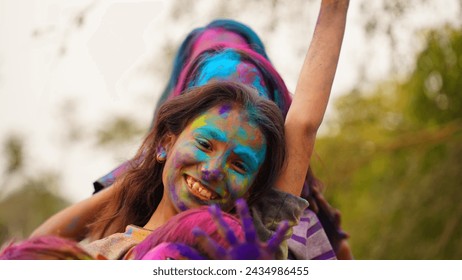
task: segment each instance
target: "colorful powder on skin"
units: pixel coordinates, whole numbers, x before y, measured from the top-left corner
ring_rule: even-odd
[[[202,114],[202,115],[196,118],[191,124],[191,129],[193,130],[206,125],[206,117],[208,117],[204,114]]]
[[[80,219],[80,217],[74,217],[71,221],[66,227],[66,232],[71,232],[76,229],[76,228],[78,225],[78,223]]]
[[[227,161],[231,153],[231,151],[226,151],[225,153],[219,156],[216,156],[204,162],[203,169],[209,174],[206,176],[221,173],[225,169]]]
[[[220,130],[213,126],[211,126],[207,124],[203,126],[196,129],[195,132],[204,137],[207,139],[212,139],[217,140],[222,142],[226,142],[228,141],[228,137],[226,133],[225,132]]]
[[[241,139],[248,140],[249,138],[249,136],[247,132],[241,127],[239,127],[238,130],[238,135],[237,133],[238,137],[240,137]],[[254,137],[253,137],[251,138],[250,139],[250,140],[254,140]]]
[[[264,137],[257,127],[252,126],[248,119],[247,111],[228,103],[208,110],[203,113],[190,123],[178,137],[172,151],[170,151],[165,170],[167,178],[166,183],[171,201],[180,212],[198,205],[208,204],[207,200],[201,199],[189,191],[184,179],[185,175],[198,179],[213,186],[213,190],[222,198],[212,201],[219,204],[226,211],[233,207],[234,200],[245,195],[253,182],[258,171],[265,158],[267,146]]]
[[[219,110],[219,114],[223,117],[226,118],[228,114],[232,107],[230,104],[225,104],[221,106]]]
[[[258,168],[258,164],[264,161],[266,153],[266,145],[262,145],[262,148],[260,149],[256,152],[252,149],[248,147],[243,146],[239,146],[235,148],[234,152],[244,159],[250,166],[252,171],[256,172]]]
[[[204,152],[200,150],[197,150],[194,154],[194,156],[197,160],[202,161],[207,161],[209,158],[209,156]]]
[[[203,115],[194,121],[193,128],[195,128],[198,133],[202,133],[206,138],[210,139],[214,139],[223,142],[227,142],[228,138],[224,132],[214,126],[215,120],[214,118],[209,119],[205,120]],[[250,166],[249,172],[256,172],[258,168],[258,163],[263,162],[266,154],[266,143],[261,149],[256,152],[251,148],[244,146],[239,145],[235,147],[234,152],[243,158]],[[242,127],[238,127],[237,137],[240,141],[244,141],[249,140],[248,133]],[[219,111],[220,117],[223,117],[224,111],[228,114],[232,107],[227,104],[220,107]],[[240,119],[241,121],[245,121],[246,117],[241,116]],[[230,152],[228,154],[224,156],[224,160],[229,156]],[[200,128],[196,128],[200,124],[204,125]]]
[[[174,204],[175,205],[177,206],[179,211],[185,211],[189,208],[184,204],[183,200],[184,201],[186,197],[179,198],[179,197],[176,192],[172,191],[170,191],[169,194],[170,194],[170,198]],[[175,189],[175,186],[169,186],[170,189],[173,190]]]

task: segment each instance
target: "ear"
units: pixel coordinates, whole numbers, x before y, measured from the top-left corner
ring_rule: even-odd
[[[160,142],[160,146],[163,147],[167,155],[168,155],[171,149],[175,143],[178,137],[171,133],[169,133],[162,137],[162,138]]]

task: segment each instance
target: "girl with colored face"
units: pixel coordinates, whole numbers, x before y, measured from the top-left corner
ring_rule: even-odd
[[[255,32],[244,24],[229,19],[223,20],[213,21],[205,27],[192,30],[181,45],[174,60],[174,67],[166,87],[157,103],[158,107],[163,104],[166,100],[187,92],[190,88],[204,85],[212,81],[232,81],[242,83],[256,88],[259,95],[274,101],[285,116],[289,107],[291,98],[283,80],[271,64],[261,40]],[[104,176],[94,182],[95,193],[112,185],[117,178],[125,172],[130,166],[129,162],[125,162]],[[151,128],[156,120],[154,116]]]
[[[222,78],[249,84],[261,89],[262,96],[266,96],[277,103],[286,118],[289,161],[275,185],[273,176],[278,176],[282,166],[276,161],[274,167],[268,159],[275,155],[267,156],[250,187],[249,202],[263,193],[256,186],[276,185],[280,189],[299,196],[306,179],[311,179],[306,176],[317,130],[323,118],[338,60],[345,24],[348,0],[323,0],[313,38],[302,69],[289,113],[290,97],[282,81],[270,64],[260,40],[253,32],[246,31],[242,33],[231,30],[239,36],[227,36],[224,45],[228,45],[238,56],[228,55],[224,58],[231,62],[235,57],[243,61],[228,69],[236,69],[237,79],[235,73],[225,73]],[[88,208],[101,210],[94,204],[113,199],[114,192],[118,201],[131,201],[122,207],[109,202],[104,219],[115,222],[100,226],[94,233],[98,236],[103,236],[108,233],[121,231],[127,223],[142,224],[150,217],[146,212],[156,208],[163,196],[158,178],[164,177],[162,171],[149,169],[153,164],[153,158],[144,158],[139,155],[156,154],[161,143],[160,139],[151,139],[149,135],[145,143],[153,140],[157,142],[141,151],[137,158],[139,162],[133,161],[126,166],[135,165],[139,170],[139,174],[125,174],[123,179],[134,183],[129,190],[117,190],[103,193],[89,203],[78,206]],[[216,50],[221,43],[208,44],[196,39],[201,38],[195,29],[187,38],[179,51],[170,80],[158,104],[162,104],[169,96],[182,93],[190,86],[197,86],[218,80],[211,74],[195,80],[192,76],[195,70],[207,71],[208,67],[205,63],[202,68],[194,68],[193,61],[209,51],[193,52],[194,48],[207,48]],[[142,192],[140,185],[154,185],[155,192],[144,193],[146,198],[137,197],[134,193]],[[267,133],[262,129],[267,145],[266,153],[272,153],[273,142],[268,137]],[[182,131],[173,129],[158,129],[161,135],[170,132],[177,138]],[[110,173],[104,182],[105,186],[112,184],[114,173]],[[258,73],[247,67],[252,64],[262,66],[254,69],[271,71]],[[250,54],[250,64],[243,60],[243,53]],[[212,197],[213,192],[206,190],[204,195]],[[118,222],[114,215],[125,217]],[[97,181],[95,187],[97,192],[101,185]],[[116,184],[114,188],[121,189],[121,184]],[[210,33],[219,32],[219,27]],[[213,57],[208,63],[213,66]],[[241,38],[248,42],[246,46]],[[192,189],[196,182],[191,182]],[[123,167],[120,173],[126,172]],[[320,205],[327,209],[328,205]],[[261,170],[266,170],[263,176]],[[246,79],[253,76],[255,79]],[[129,206],[135,209],[128,210]]]
[[[163,172],[164,198],[168,196],[174,208],[178,211],[182,211],[202,205],[218,204],[225,211],[229,211],[234,205],[235,200],[247,194],[266,156],[266,139],[256,124],[249,121],[248,113],[237,105],[231,104],[223,104],[212,108],[204,112],[186,126],[183,132],[170,140],[174,143],[169,150]]]
[[[194,58],[185,63],[181,73],[177,75],[178,83],[170,86],[175,87],[174,94],[183,94],[183,90],[191,86],[197,86],[213,81],[227,79],[249,84],[260,90],[261,95],[274,100],[286,117],[285,129],[287,132],[289,161],[279,176],[280,169],[263,164],[259,170],[265,170],[270,174],[274,174],[278,177],[276,184],[271,184],[282,190],[299,196],[309,173],[310,158],[312,154],[317,130],[321,124],[329,96],[338,60],[345,24],[348,0],[326,1],[322,0],[318,23],[311,45],[304,62],[291,107],[287,112],[290,99],[287,103],[287,89],[276,84],[268,84],[272,79],[263,80],[259,74],[263,73],[262,77],[279,77],[279,75],[270,75],[266,72],[243,71],[250,65],[243,60],[243,53],[251,53],[248,49],[241,50],[239,45],[222,51],[221,62],[227,61],[226,65],[231,67],[218,67],[225,70],[223,74],[217,71],[215,76],[212,70],[218,68],[213,66],[218,55],[207,61],[207,56],[202,57],[202,54],[208,54],[207,50],[199,54],[196,60]],[[251,187],[264,185],[257,175]],[[252,188],[248,201],[252,201],[252,195],[257,197],[260,193]],[[203,194],[212,197],[214,193],[206,189]],[[191,182],[191,189],[196,183],[197,189],[201,187],[200,183]],[[325,202],[319,205],[325,209],[329,208]],[[302,236],[298,239],[306,239],[311,236]],[[179,208],[187,206],[178,202]],[[181,195],[174,195],[173,200],[177,199]],[[267,65],[263,69],[273,69]],[[268,145],[267,152],[271,151],[270,145]],[[204,62],[195,65],[195,61]],[[257,54],[250,58],[258,58]],[[252,75],[254,79],[246,79]],[[318,191],[317,197],[321,197]],[[334,215],[334,220],[338,216]]]
[[[148,188],[159,194],[156,198],[162,198],[155,202],[154,214],[145,225],[145,228],[154,229],[163,223],[170,217],[182,211],[204,205],[218,204],[223,211],[230,211],[238,198],[244,197],[251,201],[273,185],[277,172],[272,172],[282,167],[284,159],[284,146],[278,146],[284,142],[283,131],[283,118],[275,104],[259,96],[256,91],[239,83],[225,82],[213,82],[204,86],[193,89],[190,93],[176,97],[161,107],[157,124],[140,151],[139,156],[143,158],[140,169],[144,169],[143,163],[154,164],[149,158],[155,156],[149,151],[156,151],[156,162],[161,164],[161,181],[158,181],[158,193],[149,180],[143,188]],[[158,169],[154,165],[145,167]],[[128,178],[132,181],[130,172]]]

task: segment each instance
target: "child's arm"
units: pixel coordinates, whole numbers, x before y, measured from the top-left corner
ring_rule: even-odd
[[[83,239],[87,233],[88,225],[92,223],[100,211],[104,206],[106,201],[110,200],[114,189],[114,185],[109,188],[105,189],[86,199],[70,206],[64,209],[52,216],[43,223],[32,233],[30,237],[33,237],[45,235],[55,235],[79,241]]]
[[[309,166],[314,147],[315,139],[318,129],[321,124],[328,102],[337,66],[345,28],[349,0],[322,0],[319,14],[313,37],[302,67],[292,103],[286,118],[285,126],[287,153],[287,164],[280,175],[276,185],[281,190],[299,196],[303,186]]]

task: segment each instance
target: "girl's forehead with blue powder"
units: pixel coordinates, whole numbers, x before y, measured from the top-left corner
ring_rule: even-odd
[[[267,98],[269,98],[267,87],[261,73],[255,65],[243,60],[241,55],[233,50],[229,49],[219,53],[215,53],[205,57],[200,63],[199,72],[195,79],[190,82],[188,87],[204,85],[213,80],[222,80],[240,82],[253,87],[258,91],[260,96]]]

